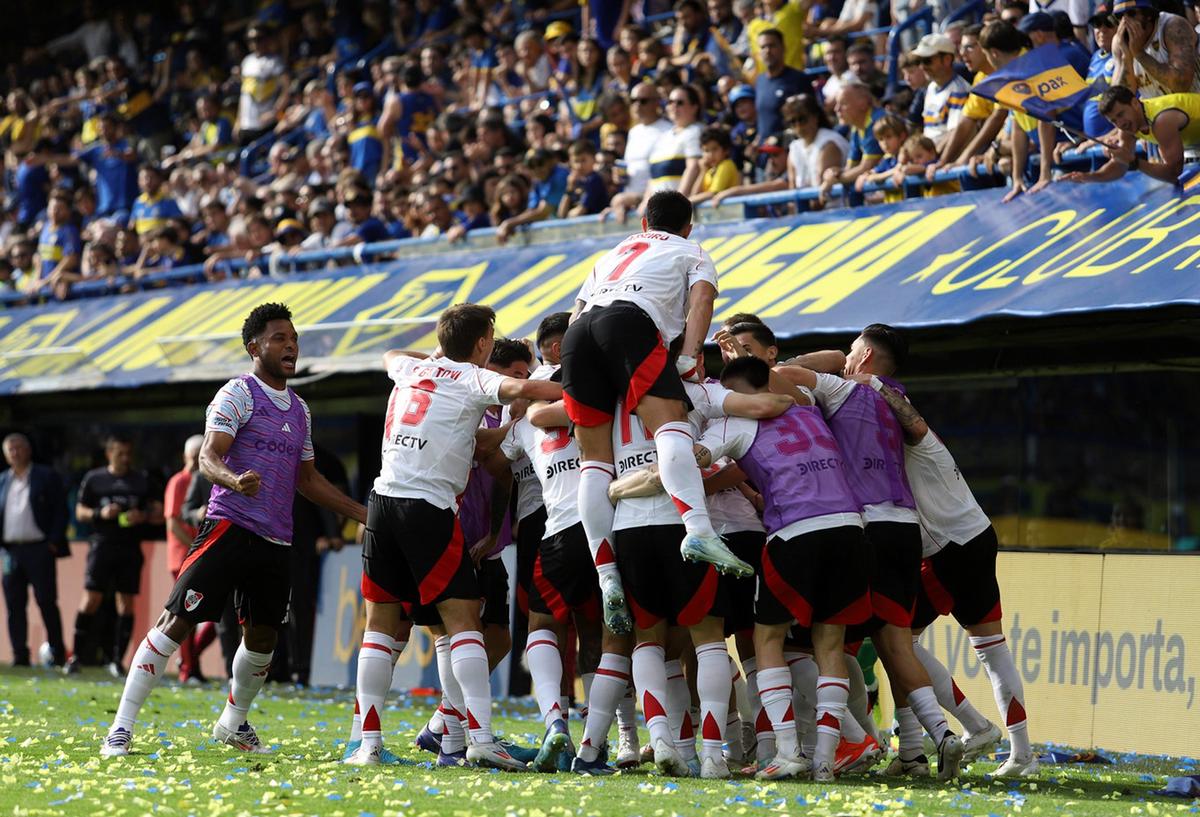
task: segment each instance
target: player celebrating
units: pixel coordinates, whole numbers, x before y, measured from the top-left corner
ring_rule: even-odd
[[[269,302],[253,309],[242,326],[243,345],[253,361],[253,372],[231,380],[221,388],[207,410],[204,441],[200,453],[200,471],[213,485],[205,519],[187,556],[161,616],[136,650],[114,721],[100,752],[105,757],[128,755],[136,716],[171,656],[199,622],[220,620],[231,591],[243,625],[243,640],[235,655],[227,703],[213,729],[213,739],[250,752],[268,752],[246,719],[248,709],[266,679],[279,629],[287,620],[290,595],[290,543],[292,536],[292,506],[297,490],[309,500],[338,514],[366,522],[366,509],[336,489],[315,469],[311,435],[311,418],[307,405],[286,383],[295,373],[300,344],[287,306]]]
[[[938,699],[971,732],[964,742],[967,760],[984,753],[999,737],[999,730],[963,698],[946,668],[929,652],[915,643],[915,637],[940,615],[952,614],[968,632],[971,643],[991,681],[997,705],[1005,720],[1011,744],[1011,755],[996,771],[997,776],[1014,777],[1034,775],[1039,763],[1030,746],[1023,685],[1003,633],[1000,591],[996,576],[997,535],[963,478],[950,452],[904,395],[874,376],[859,379],[876,389],[895,414],[906,436],[905,462],[925,537],[922,589],[913,623],[915,651],[938,687]]]
[[[718,279],[712,261],[696,243],[686,240],[691,232],[692,205],[687,197],[675,191],[660,191],[649,198],[641,232],[628,238],[599,260],[578,294],[575,319],[564,337],[562,351],[564,401],[581,450],[580,512],[589,543],[600,570],[601,587],[606,607],[624,600],[619,578],[612,566],[610,537],[614,510],[607,498],[608,487],[615,475],[611,430],[618,400],[623,400],[627,411],[635,412],[654,439],[662,482],[681,514],[686,533],[680,548],[685,559],[713,563],[720,571],[748,576],[754,569],[731,553],[713,529],[706,510],[702,480],[692,455],[693,436],[687,420],[681,374],[693,378],[711,318]],[[684,342],[674,370],[669,364],[668,345],[682,334]]]
[[[437,323],[438,352],[426,360],[395,351],[383,356],[388,373],[395,384],[388,402],[382,451],[382,469],[369,499],[362,582],[367,614],[357,684],[357,704],[362,715],[362,744],[346,763],[366,765],[379,764],[383,748],[380,714],[390,683],[394,640],[407,604],[416,622],[443,627],[449,639],[449,671],[441,673],[441,682],[456,713],[463,714],[469,733],[463,760],[517,771],[526,768],[496,743],[492,734],[488,660],[481,631],[479,582],[455,518],[458,497],[465,488],[475,447],[475,435],[487,407],[519,398],[550,400],[561,397],[561,387],[552,383],[503,377],[484,368],[494,345],[494,312],[487,306],[461,303],[444,311]],[[457,754],[456,750],[442,743],[442,754]]]

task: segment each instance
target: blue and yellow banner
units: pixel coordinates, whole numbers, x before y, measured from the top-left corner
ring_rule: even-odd
[[[783,337],[854,331],[875,320],[906,327],[959,324],[999,315],[1033,316],[1200,302],[1200,196],[1132,173],[1120,182],[1104,185],[1054,184],[1046,191],[1003,205],[997,190],[774,219],[699,225],[693,234],[713,257],[721,278],[715,318],[737,311],[755,311]],[[225,379],[248,366],[238,333],[249,309],[267,300],[288,302],[301,329],[302,365],[317,371],[361,371],[379,367],[379,354],[390,347],[433,347],[432,320],[447,306],[464,300],[490,304],[497,310],[499,333],[530,336],[545,313],[568,309],[594,262],[621,238],[613,235],[544,245],[435,254],[272,279],[229,282],[0,310],[0,394]]]
[[[1037,119],[1049,122],[1061,118],[1062,112],[1082,103],[1092,94],[1090,86],[1067,61],[1062,50],[1056,45],[1048,44],[1029,51],[974,85],[971,90],[977,95],[994,101],[1010,109],[1023,112]]]

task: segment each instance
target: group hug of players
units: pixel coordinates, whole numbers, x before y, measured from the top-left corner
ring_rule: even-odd
[[[231,592],[245,629],[214,738],[246,751],[267,751],[246,716],[270,666],[277,628],[287,617],[291,495],[295,492],[364,524],[362,589],[367,617],[358,661],[353,726],[343,762],[364,765],[401,762],[383,743],[385,703],[395,665],[414,625],[429,628],[435,641],[442,702],[415,740],[444,764],[603,775],[651,761],[664,775],[728,778],[731,765],[764,780],[808,776],[820,782],[877,764],[887,747],[868,711],[867,690],[855,654],[868,636],[883,661],[897,705],[899,748],[886,774],[938,776],[947,780],[999,742],[1002,731],[974,708],[916,636],[941,613],[957,617],[990,679],[1012,749],[998,775],[1035,773],[1019,676],[1002,632],[994,531],[944,447],[893,380],[908,351],[902,335],[881,324],[866,327],[846,354],[829,350],[779,362],[772,330],[751,314],[733,315],[714,336],[725,362],[719,380],[705,378],[701,349],[709,334],[718,281],[712,261],[690,236],[692,209],[686,197],[662,191],[649,200],[642,228],[600,259],[580,290],[574,312],[549,315],[537,330],[535,363],[526,343],[494,338],[494,312],[486,306],[460,303],[439,316],[436,353],[388,352],[384,363],[394,386],[387,403],[381,470],[365,507],[337,491],[313,468],[309,409],[285,383],[296,371],[299,341],[285,306],[265,303],[248,316],[242,334],[254,371],[226,384],[208,408],[200,468],[215,485],[207,514],[160,619],[138,647],[102,756],[128,755],[137,713],[180,642],[198,622],[218,618]],[[489,674],[509,650],[509,580],[498,551],[514,540],[517,547],[517,597],[529,612],[526,658],[545,731],[540,746],[524,750],[494,737]],[[576,635],[586,714],[578,746],[571,737],[562,689],[567,632]],[[650,745],[640,748],[634,708],[640,703]],[[950,730],[943,708],[963,726],[961,735]],[[608,747],[614,719],[619,737],[615,754]]]

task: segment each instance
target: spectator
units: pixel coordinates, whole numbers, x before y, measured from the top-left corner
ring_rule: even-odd
[[[362,243],[371,243],[383,241],[389,238],[386,226],[372,214],[372,197],[369,191],[361,188],[355,188],[346,194],[344,202],[348,215],[349,231],[335,246],[351,246]]]
[[[847,61],[851,77],[869,88],[874,96],[879,99],[886,93],[887,83],[887,76],[879,69],[875,56],[875,51],[869,42],[862,41],[849,48],[847,52]]]
[[[196,112],[199,122],[187,147],[163,162],[163,167],[170,168],[177,164],[199,160],[213,160],[218,158],[219,152],[227,149],[233,144],[233,128],[228,118],[222,115],[218,99],[213,94],[203,94],[196,100]]]
[[[854,184],[855,190],[862,193],[867,185],[884,183],[891,179],[895,184],[895,189],[882,191],[881,200],[886,203],[898,202],[905,198],[902,149],[909,138],[908,126],[903,118],[889,114],[878,118],[872,128],[872,133],[882,149],[883,155],[879,162],[869,171],[863,173],[856,178]]]
[[[418,233],[420,238],[434,238],[444,234],[457,224],[447,203],[443,197],[432,190],[426,189],[415,194],[413,198],[414,208],[422,226]]]
[[[876,0],[845,0],[837,17],[823,19],[818,26],[823,36],[842,35],[860,31],[874,26],[878,11]]]
[[[532,180],[526,209],[520,213],[498,223],[496,236],[498,243],[505,243],[516,227],[554,217],[566,189],[569,170],[558,162],[553,153],[543,149],[536,149],[525,155],[524,166]]]
[[[1183,169],[1185,152],[1200,147],[1200,94],[1170,94],[1158,97],[1140,98],[1128,88],[1115,86],[1106,90],[1099,100],[1099,111],[1115,126],[1117,140],[1106,140],[1105,152],[1109,160],[1097,171],[1068,173],[1064,179],[1076,182],[1100,182],[1118,180],[1129,170],[1138,170],[1152,178],[1175,184]],[[1135,151],[1138,138],[1158,146],[1158,159],[1140,160]]]
[[[9,259],[12,269],[12,278],[14,287],[19,291],[26,294],[33,294],[37,291],[41,277],[35,258],[35,245],[29,240],[18,240],[9,250]]]
[[[1055,20],[1052,16],[1043,12],[1035,12],[1022,18],[1017,25],[1017,29],[1028,36],[1034,48],[1046,45],[1055,45],[1070,65],[1083,77],[1087,75],[1089,58],[1086,52],[1060,40],[1056,30]]]
[[[757,116],[757,131],[760,140],[783,129],[783,123],[779,112],[785,99],[798,94],[812,94],[813,90],[810,81],[805,73],[789,66],[785,61],[784,36],[778,29],[768,28],[758,34],[757,41],[764,68],[763,72],[757,77],[755,87],[755,101]]]
[[[715,64],[719,73],[724,74],[729,72],[728,60],[717,39],[712,35],[705,6],[700,0],[679,0],[675,5],[675,24],[671,50],[670,64],[678,68],[689,69],[697,69],[703,61],[708,60]]]
[[[105,443],[106,466],[89,471],[84,477],[78,492],[75,515],[78,521],[90,525],[92,531],[84,583],[84,592],[76,615],[73,653],[63,669],[69,674],[75,673],[96,654],[91,623],[105,593],[115,591],[117,623],[109,672],[114,678],[124,677],[123,661],[132,633],[135,600],[140,590],[140,578],[143,559],[141,544],[144,525],[162,522],[162,506],[146,472],[132,468],[133,446],[127,438],[113,435]]]
[[[924,96],[923,117],[923,133],[940,148],[948,142],[952,131],[956,128],[971,89],[966,81],[956,73],[954,66],[956,50],[949,37],[943,34],[932,34],[923,36],[912,54],[919,59],[925,72],[930,80]]]
[[[549,85],[551,68],[541,39],[536,31],[526,30],[517,35],[514,43],[518,61],[515,70],[523,80],[528,93],[535,93],[546,89]]]
[[[128,270],[136,280],[148,274],[167,271],[187,265],[189,261],[175,228],[168,224],[155,228],[145,235],[140,256],[135,264]]]
[[[789,145],[788,160],[788,188],[807,188],[819,186],[826,170],[842,167],[845,163],[849,143],[838,132],[832,129],[823,107],[819,106],[814,95],[801,95],[787,100],[783,110],[785,120],[796,137]]]
[[[927,175],[929,179],[942,167],[963,165],[971,157],[982,151],[995,137],[1003,123],[1005,117],[1003,112],[996,114],[996,103],[970,92],[962,111],[962,115],[943,148],[939,161],[930,166]],[[978,84],[994,70],[987,55],[979,41],[981,26],[973,25],[964,28],[961,36],[959,52],[963,62],[973,74],[972,85]]]
[[[371,82],[360,82],[353,85],[352,116],[345,123],[345,127],[350,154],[350,166],[359,171],[368,183],[373,186],[383,164],[384,148],[379,129],[376,126],[375,96]]]
[[[605,81],[604,91],[614,93],[627,94],[632,90],[636,82],[633,72],[633,65],[631,55],[618,45],[613,45],[607,50],[606,58],[607,77]]]
[[[461,186],[459,192],[451,204],[457,222],[446,231],[447,238],[452,242],[460,240],[472,230],[493,226],[486,204],[488,198],[482,186],[465,181]]]
[[[586,140],[578,140],[571,145],[569,152],[569,173],[566,183],[566,190],[559,205],[557,213],[559,218],[575,217],[600,213],[607,207],[609,200],[608,191],[603,178],[595,170],[595,147]]]
[[[36,285],[37,290],[49,289],[57,299],[66,299],[71,284],[80,280],[81,243],[79,231],[72,221],[71,196],[67,191],[59,189],[52,192],[47,212],[47,219],[40,234],[38,252],[41,264],[39,280]]]
[[[332,233],[337,221],[333,204],[324,198],[316,198],[309,206],[307,211],[310,234],[301,242],[300,249],[305,251],[323,249],[333,244]]]
[[[513,173],[503,177],[497,186],[490,214],[493,225],[498,225],[524,211],[529,197],[529,185],[523,176]]]
[[[922,128],[925,100],[930,81],[925,69],[923,59],[910,52],[902,53],[899,62],[900,75],[903,80],[903,84],[893,89],[889,95],[883,99],[885,108],[906,119],[912,128]]]
[[[598,133],[604,121],[603,111],[599,103],[606,80],[604,54],[597,41],[587,38],[580,40],[576,48],[576,59],[569,78],[563,88],[563,100],[560,104],[560,120],[570,122],[570,133],[572,140],[583,137],[593,141],[593,148],[599,145]]]
[[[184,502],[191,482],[198,469],[198,461],[203,435],[190,436],[185,442],[183,454],[183,467],[168,480],[163,501],[166,528],[168,568],[173,579],[177,579],[184,560],[196,534],[196,527],[184,516]],[[179,668],[179,680],[184,683],[191,681],[201,683],[205,680],[199,668],[199,654],[196,649],[196,642],[201,637],[197,631],[212,627],[211,622],[205,622],[180,645]]]
[[[241,89],[236,126],[238,141],[243,146],[253,142],[271,130],[286,108],[287,95],[285,91],[289,83],[285,65],[275,52],[275,36],[269,29],[255,24],[247,31],[246,40],[251,52],[243,59],[240,67]]]
[[[784,134],[776,134],[768,137],[757,147],[756,173],[752,180],[746,180],[741,184],[728,188],[714,195],[712,199],[714,206],[718,206],[728,198],[763,193],[787,188],[789,139]],[[769,206],[763,209],[770,215],[782,215],[784,211],[774,206]]]
[[[1075,30],[1075,36],[1082,41],[1087,38],[1088,14],[1090,3],[1086,0],[1050,0],[1046,3],[1042,0],[1030,0],[1028,9],[1029,13],[1062,13],[1066,15],[1070,24]]]
[[[1000,11],[1000,17],[1001,21],[1009,23],[1015,27],[1023,17],[1035,10],[1032,2],[1027,6],[1020,0],[1005,0],[1001,6]]]
[[[700,138],[702,152],[701,165],[702,175],[698,185],[694,185],[690,195],[693,204],[698,204],[711,198],[721,192],[741,184],[741,174],[732,159],[732,144],[728,131],[719,127],[710,127],[703,131]]]
[[[22,157],[15,174],[15,189],[17,205],[16,216],[16,228],[23,232],[32,227],[38,216],[46,208],[50,183],[50,175],[45,165],[50,161],[48,156],[51,146],[47,140],[39,140],[34,149]]]
[[[398,169],[415,164],[427,147],[426,135],[433,124],[438,112],[437,104],[433,97],[422,89],[426,78],[418,66],[412,65],[403,68],[400,74],[399,92],[388,91],[379,124],[379,133],[385,144],[386,166]]]
[[[98,241],[93,241],[85,246],[83,254],[82,274],[83,280],[94,280],[105,279],[110,287],[115,284],[121,272],[113,247],[109,244]]]
[[[1113,11],[1119,23],[1113,42],[1115,69],[1112,85],[1124,85],[1144,97],[1152,97],[1175,93],[1200,93],[1200,62],[1197,58],[1197,35],[1186,18],[1164,11],[1159,11],[1151,0],[1122,0],[1114,4]]]
[[[1098,106],[1099,96],[1112,84],[1115,71],[1115,59],[1112,53],[1113,43],[1117,29],[1117,22],[1112,13],[1112,3],[1106,0],[1097,4],[1094,14],[1089,18],[1088,23],[1093,33],[1096,50],[1092,53],[1086,80],[1096,94],[1085,103],[1084,120],[1085,131],[1090,138],[1097,138],[1106,134],[1112,129],[1112,125],[1099,111]]]
[[[8,628],[14,666],[31,666],[31,655],[28,643],[28,591],[31,586],[50,645],[53,665],[60,666],[67,660],[58,601],[55,557],[69,555],[67,540],[67,498],[59,477],[50,467],[32,462],[32,448],[27,436],[14,432],[4,438],[2,448],[8,470],[0,472],[0,546],[4,551],[3,589],[6,603]]]
[[[683,85],[671,90],[667,104],[668,117],[674,126],[658,137],[650,156],[650,182],[647,186],[639,213],[652,194],[661,190],[688,190],[700,173],[699,162],[701,154],[699,139],[702,128],[698,121],[700,113],[700,94],[692,85]]]
[[[884,155],[872,129],[876,120],[883,115],[883,110],[876,105],[874,97],[867,86],[855,83],[845,85],[840,93],[836,108],[839,121],[851,131],[846,164],[843,168],[830,168],[825,171],[821,186],[823,199],[835,184],[851,185],[859,175],[871,171]]]
[[[822,60],[828,71],[828,75],[821,87],[821,96],[823,104],[828,111],[832,112],[839,92],[843,83],[852,77],[846,55],[850,43],[844,36],[836,35],[828,38],[824,45]]]
[[[650,157],[660,137],[671,130],[671,123],[661,117],[661,100],[657,87],[648,82],[642,82],[635,86],[631,94],[635,122],[628,133],[624,155],[627,177],[627,182],[623,191],[614,196],[609,207],[603,214],[611,212],[623,223],[627,211],[639,206],[650,183],[651,176]]]
[[[142,194],[135,200],[130,216],[130,222],[140,237],[166,224],[169,219],[181,217],[182,213],[178,205],[173,198],[168,197],[164,185],[163,171],[156,165],[145,165],[138,171],[138,184]]]

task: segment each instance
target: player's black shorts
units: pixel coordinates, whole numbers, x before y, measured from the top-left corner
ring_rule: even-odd
[[[516,558],[517,580],[516,600],[518,609],[527,616],[529,609],[529,595],[535,562],[537,558],[542,538],[544,534],[547,515],[546,508],[542,506],[518,522],[516,543],[517,551]]]
[[[915,630],[925,628],[941,615],[952,614],[961,625],[970,626],[1002,620],[1000,591],[996,576],[997,538],[994,528],[990,526],[965,544],[951,543],[922,563],[921,576],[922,582],[912,626]]]
[[[741,531],[722,535],[722,539],[735,555],[755,568],[755,575],[748,578],[735,578],[723,575],[722,580],[726,584],[727,602],[727,613],[724,623],[726,636],[741,632],[752,630],[754,625],[754,605],[759,569],[762,554],[766,541],[765,532]]]
[[[875,619],[872,624],[875,629],[885,623],[900,627],[911,627],[920,583],[920,571],[922,544],[919,524],[915,523],[893,522],[868,522],[865,528],[866,537],[873,555],[873,568],[870,577],[871,600]]]
[[[775,625],[794,621],[801,627],[810,627],[814,623],[853,625],[866,621],[871,615],[869,588],[869,551],[861,528],[851,525],[811,531],[786,541],[775,536],[769,540],[763,555],[754,621],[762,624]]]
[[[87,556],[84,585],[87,590],[97,592],[114,592],[135,595],[140,592],[140,580],[144,559],[140,544],[128,543],[92,541]]]
[[[481,612],[481,620],[484,625],[492,624],[508,628],[510,624],[509,585],[508,571],[500,557],[491,559],[486,558],[481,561],[477,571],[478,579],[482,593],[483,606]]]
[[[645,394],[685,402],[686,396],[682,382],[668,355],[667,346],[671,339],[664,339],[651,318],[638,307],[629,302],[619,301],[584,313],[569,326],[562,345],[562,361],[564,404],[569,417],[577,426],[594,427],[612,420],[618,399],[624,400],[625,409],[632,412]]]
[[[576,524],[542,540],[534,567],[529,598],[529,611],[551,615],[559,622],[566,622],[572,612],[580,613],[590,620],[595,620],[600,613],[598,577],[582,523]]]
[[[413,610],[449,599],[481,599],[479,582],[454,511],[437,507],[421,499],[381,496],[372,491],[367,504],[367,527],[363,545],[363,572],[361,586],[363,597],[369,601],[382,603],[401,602]],[[413,621],[428,624],[414,614]]]
[[[684,561],[680,553],[680,545],[686,533],[683,525],[659,525],[620,530],[615,532],[617,563],[630,609],[638,628],[648,629],[664,619],[671,624],[687,627],[697,624],[706,616],[724,618],[729,610],[725,583],[710,564]]]
[[[200,526],[166,603],[166,609],[190,623],[221,620],[231,591],[240,622],[248,624],[279,627],[287,623],[291,592],[291,555],[289,546],[276,544],[228,520],[206,519]]]

